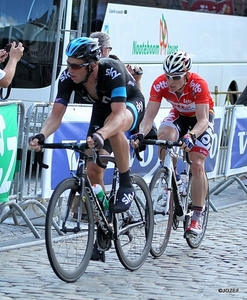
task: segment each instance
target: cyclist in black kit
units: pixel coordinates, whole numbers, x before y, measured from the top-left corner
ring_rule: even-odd
[[[109,154],[112,148],[119,171],[119,181],[120,185],[117,194],[117,201],[110,209],[117,213],[123,212],[129,209],[134,195],[134,189],[130,181],[129,168],[129,145],[125,135],[126,131],[137,131],[138,126],[143,117],[145,108],[144,96],[138,88],[136,82],[126,69],[125,65],[121,61],[108,58],[102,58],[99,60],[101,51],[97,39],[81,37],[71,41],[67,47],[66,51],[68,68],[60,75],[57,95],[51,113],[46,120],[40,133],[32,137],[29,142],[31,149],[38,151],[40,150],[39,144],[58,129],[73,91],[79,91],[82,98],[93,105],[92,115],[89,127],[87,141],[91,149],[94,147],[102,153],[106,150]]]

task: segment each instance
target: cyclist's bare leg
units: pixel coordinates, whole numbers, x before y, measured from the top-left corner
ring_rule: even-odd
[[[191,171],[193,176],[191,189],[192,195],[192,201],[194,206],[203,207],[205,202],[206,194],[207,196],[208,182],[205,173],[204,165],[206,157],[202,154],[198,152],[190,152],[189,157],[190,155],[190,159],[192,162],[191,167]]]
[[[191,151],[189,154],[190,160],[192,161],[191,168],[192,175],[191,194],[193,209],[193,214],[191,218],[191,222],[185,231],[190,234],[191,233],[194,235],[200,235],[202,232],[202,215],[206,197],[208,184],[207,179],[205,173],[204,165],[206,157],[202,154],[198,152]]]
[[[129,167],[129,162],[130,158],[129,149],[130,148],[129,143],[125,135],[125,131],[129,130],[133,122],[133,117],[132,113],[128,110],[126,110],[125,119],[122,129],[109,138],[114,154],[116,163],[118,167],[119,173],[119,187],[116,198],[117,198],[116,203],[110,208],[116,213],[120,213],[125,211],[130,208],[130,206],[134,198],[134,188],[131,182]]]
[[[120,173],[123,173],[129,170],[129,143],[125,135],[125,132],[129,130],[129,129],[132,125],[133,121],[133,117],[132,113],[128,110],[126,110],[126,114],[125,121],[123,126],[123,130],[118,132],[114,135],[109,138],[114,154],[117,166]]]
[[[157,135],[158,139],[162,140],[166,140],[175,141],[178,139],[178,132],[176,129],[169,126],[161,126],[158,130]],[[159,149],[159,157],[163,162],[165,155],[165,149],[163,148],[164,149]],[[173,162],[175,168],[177,161],[175,158]]]
[[[87,173],[92,184],[100,184],[105,191],[104,183],[104,179],[103,181],[105,169],[102,168],[97,165],[98,164],[93,162],[93,161],[89,161],[87,165]],[[108,155],[109,154],[106,150],[102,149],[100,150],[100,154]],[[90,155],[91,154],[91,150],[90,149],[86,152]]]

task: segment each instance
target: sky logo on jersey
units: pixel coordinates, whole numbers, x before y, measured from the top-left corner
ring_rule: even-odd
[[[104,75],[112,77],[112,79],[114,79],[122,74],[120,73],[118,73],[117,70],[113,69],[113,67],[112,67],[109,69],[110,68],[106,69],[106,74]]]
[[[133,41],[132,46],[132,54],[135,55],[164,55],[174,53],[172,52],[178,51],[178,45],[170,45],[168,42],[168,28],[167,23],[163,14],[159,22],[159,43],[156,44],[148,40],[144,42],[139,43],[137,40]]]

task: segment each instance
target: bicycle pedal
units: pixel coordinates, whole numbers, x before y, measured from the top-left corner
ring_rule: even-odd
[[[194,238],[198,236],[197,234],[190,231],[186,231],[188,232],[184,232],[184,238]]]

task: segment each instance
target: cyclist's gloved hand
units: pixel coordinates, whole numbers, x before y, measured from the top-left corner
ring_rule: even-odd
[[[40,133],[33,136],[30,136],[28,140],[29,143],[35,139],[38,139],[38,143],[39,145],[43,145],[45,140],[45,138],[44,134]]]
[[[92,138],[94,143],[94,147],[99,150],[103,148],[104,144],[104,139],[100,133],[96,132],[94,134],[93,132]]]
[[[137,134],[134,134],[130,136],[130,140],[133,141],[131,140],[136,141],[137,140],[142,141],[144,137],[144,135],[140,133],[135,133]]]
[[[191,134],[190,135],[189,133],[185,135],[180,139],[183,144],[185,144],[188,149],[191,150],[194,146],[195,145],[192,137]]]
[[[45,138],[44,134],[40,133],[38,134],[37,134],[33,136],[29,137],[28,141],[29,143],[30,148],[31,150],[35,150],[37,152],[41,151],[41,149],[40,145],[43,145],[45,140]]]
[[[144,139],[144,135],[140,133],[137,133],[130,136],[131,145],[135,148],[139,147],[138,151],[140,152],[145,150],[146,149],[146,145],[140,144],[140,142]],[[135,143],[138,139],[139,143],[137,143],[139,144]]]

